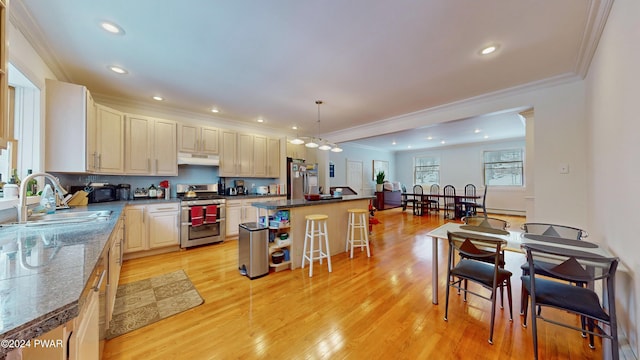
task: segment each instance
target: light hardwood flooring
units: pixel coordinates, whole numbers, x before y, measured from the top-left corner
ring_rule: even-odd
[[[263,278],[251,280],[239,274],[237,268],[237,244],[235,240],[173,253],[126,261],[122,269],[121,284],[181,269],[185,271],[205,300],[203,305],[106,342],[103,359],[422,359],[533,359],[531,328],[522,328],[522,318],[519,314],[520,288],[520,266],[524,261],[524,254],[506,253],[507,269],[513,272],[514,320],[509,322],[507,308],[497,311],[493,346],[488,343],[490,302],[471,295],[466,303],[455,293],[451,294],[449,321],[444,321],[446,270],[443,253],[448,250],[444,241],[440,245],[440,305],[431,304],[431,239],[424,234],[445,222],[440,215],[415,216],[398,208],[375,212],[381,224],[374,225],[371,237],[372,257],[356,250],[353,260],[345,252],[332,257],[333,273],[328,273],[326,263],[314,266],[314,277],[308,278],[308,268],[269,274]],[[541,359],[598,359],[602,356],[600,340],[596,340],[596,350],[591,350],[579,333],[555,325],[539,322],[539,353]],[[507,217],[514,229],[524,221],[521,217]],[[578,322],[569,314],[558,312],[557,316]]]

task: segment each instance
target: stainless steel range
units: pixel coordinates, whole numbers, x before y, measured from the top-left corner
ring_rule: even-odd
[[[181,228],[180,243],[182,248],[214,243],[224,241],[226,232],[225,221],[225,200],[222,196],[218,195],[218,188],[217,184],[176,184],[177,197],[181,199]]]

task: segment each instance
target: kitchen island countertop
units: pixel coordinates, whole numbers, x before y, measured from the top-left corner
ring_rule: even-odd
[[[349,195],[347,196],[343,196],[339,198],[333,198],[318,200],[309,200],[301,199],[285,200],[262,202],[257,202],[250,204],[253,206],[262,209],[271,210],[288,209],[292,208],[322,205],[351,201],[372,199],[376,196],[356,195]]]

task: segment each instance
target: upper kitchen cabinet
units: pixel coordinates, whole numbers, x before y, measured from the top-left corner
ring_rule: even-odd
[[[163,175],[174,176],[178,175],[177,158],[176,135],[177,122],[167,120],[128,114],[126,117],[125,148],[125,174],[154,175]]]
[[[178,151],[193,154],[198,154],[217,155],[219,152],[218,141],[219,135],[219,131],[217,128],[205,126],[198,126],[186,124],[178,124]]]
[[[84,86],[47,79],[45,87],[46,99],[46,106],[45,169],[49,172],[93,172],[97,171],[99,155],[97,148],[97,137],[96,106],[90,93]],[[118,143],[117,138],[113,141]]]
[[[279,169],[279,140],[275,139],[278,146],[274,146],[275,142],[263,135],[255,135],[226,130],[222,130],[221,142],[220,167],[220,176],[263,177],[278,177]],[[273,153],[268,152],[273,147]]]
[[[276,178],[280,176],[280,140],[276,138],[267,138],[267,177],[272,178]]]
[[[8,66],[6,42],[6,31],[7,13],[6,0],[0,0],[0,149],[6,149],[8,139],[12,137],[9,131],[7,98],[8,84]]]
[[[95,172],[107,174],[124,174],[124,127],[124,114],[118,111],[101,105],[96,105],[96,164],[97,164]]]

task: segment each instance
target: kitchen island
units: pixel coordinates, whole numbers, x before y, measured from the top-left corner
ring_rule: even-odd
[[[289,237],[291,240],[291,269],[299,268],[301,265],[306,225],[305,215],[314,214],[325,214],[329,216],[327,222],[328,234],[330,246],[330,254],[335,255],[344,251],[346,243],[348,216],[347,210],[353,208],[368,209],[370,202],[375,196],[368,196],[353,195],[340,198],[334,198],[323,200],[312,201],[302,200],[286,200],[266,202],[260,202],[252,203],[253,206],[259,209],[259,217],[271,215],[275,212],[281,210],[289,210]]]

